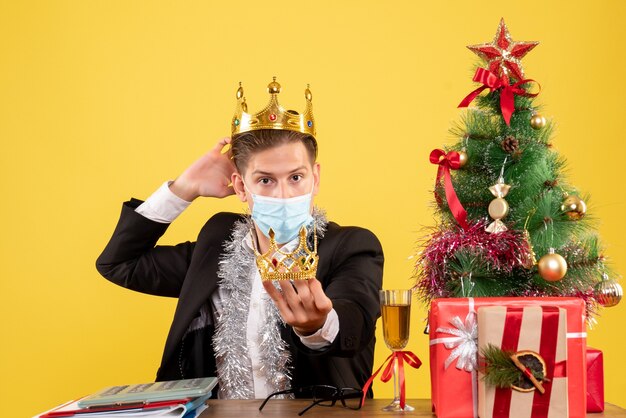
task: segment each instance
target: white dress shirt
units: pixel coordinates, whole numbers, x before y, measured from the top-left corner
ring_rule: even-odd
[[[265,290],[259,273],[257,269],[252,269],[252,287],[246,333],[248,345],[248,352],[252,366],[255,398],[264,398],[268,395],[267,388],[267,377],[263,372],[259,350],[259,339],[261,335],[261,327],[265,320],[265,304],[273,303]],[[169,188],[171,181],[165,183],[143,203],[135,211],[148,219],[161,223],[172,223],[191,203],[184,200],[174,194]],[[302,343],[310,349],[319,350],[329,346],[335,339],[339,331],[339,320],[336,312],[333,308],[329,313],[323,327],[315,333],[307,336],[298,335]],[[222,295],[219,290],[212,295],[212,305],[219,310],[222,305]],[[251,237],[249,233],[244,240],[243,245],[253,253]],[[298,237],[285,245],[284,249],[288,251],[292,248],[296,248],[299,239]]]

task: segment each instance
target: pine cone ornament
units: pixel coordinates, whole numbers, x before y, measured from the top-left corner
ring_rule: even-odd
[[[519,140],[514,137],[515,136],[510,135],[506,137],[505,137],[503,141],[501,142],[501,146],[504,151],[512,155],[514,154],[518,151],[519,147]]]

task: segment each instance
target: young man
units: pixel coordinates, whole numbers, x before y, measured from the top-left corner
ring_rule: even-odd
[[[275,80],[269,84],[270,102],[259,114],[249,114],[241,86],[237,90],[238,107],[232,123],[233,140],[224,139],[180,175],[175,181],[166,183],[144,202],[134,199],[124,203],[120,219],[111,239],[96,263],[99,273],[114,283],[136,291],[179,299],[156,380],[168,380],[218,375],[220,398],[264,398],[272,392],[317,384],[361,388],[372,372],[375,323],[379,315],[378,292],[382,284],[383,254],[379,241],[370,231],[355,227],[342,227],[326,220],[324,214],[313,207],[313,196],[319,192],[320,176],[310,91],[304,91],[307,104],[304,114],[284,110],[278,103],[279,84]],[[197,197],[222,198],[232,194],[247,204],[252,215],[218,213],[208,220],[195,241],[171,246],[155,245],[170,223]],[[256,268],[261,261],[293,280],[274,281],[266,270]],[[310,267],[316,268],[315,278],[301,280],[303,271]],[[301,227],[306,231],[306,242],[300,244]],[[231,147],[227,153],[221,152],[229,143]]]

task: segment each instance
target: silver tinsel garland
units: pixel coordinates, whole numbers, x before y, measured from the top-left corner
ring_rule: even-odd
[[[251,361],[249,355],[246,329],[252,288],[253,271],[256,267],[254,255],[244,245],[244,239],[254,226],[249,216],[246,220],[238,222],[234,225],[231,240],[225,243],[224,252],[220,261],[218,274],[220,291],[224,296],[222,313],[217,317],[216,328],[213,338],[213,346],[216,358],[217,373],[219,381],[219,397],[225,399],[251,399],[255,398]],[[269,393],[290,388],[291,377],[289,371],[290,354],[288,345],[281,337],[280,328],[284,323],[275,305],[271,302],[265,304],[265,320],[262,324],[259,350],[262,370],[266,375],[271,388],[267,388]],[[327,222],[324,212],[315,207],[313,215],[318,238],[323,238]]]

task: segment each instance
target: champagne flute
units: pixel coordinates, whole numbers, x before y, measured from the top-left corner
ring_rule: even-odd
[[[382,314],[383,332],[385,342],[389,349],[393,351],[402,351],[408,343],[410,330],[410,310],[412,295],[412,291],[410,290],[379,290],[380,302]],[[394,399],[390,404],[383,408],[383,411],[414,411],[413,406],[405,405],[403,409],[400,405],[400,383],[397,378],[397,362],[393,370],[394,392]]]

